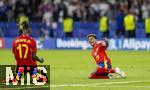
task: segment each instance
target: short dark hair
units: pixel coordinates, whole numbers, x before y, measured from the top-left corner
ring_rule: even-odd
[[[23,28],[24,31],[24,29],[28,29],[32,27],[28,24],[30,23],[24,22],[21,24]]]
[[[90,34],[86,36],[88,37],[86,38],[93,37],[96,39],[97,39],[97,36],[94,34]]]

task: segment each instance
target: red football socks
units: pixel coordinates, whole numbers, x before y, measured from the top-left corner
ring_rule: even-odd
[[[109,69],[109,73],[115,73],[115,69]]]
[[[92,75],[88,78],[93,79],[109,79],[109,77],[107,75],[110,73],[115,73],[115,69],[111,69],[101,68],[97,68],[97,71],[95,73],[91,74]]]
[[[92,75],[88,78],[93,79],[109,79],[109,77],[105,75],[102,76],[94,74],[90,74]]]

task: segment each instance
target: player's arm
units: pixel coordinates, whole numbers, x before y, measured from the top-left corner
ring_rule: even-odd
[[[105,37],[103,43],[102,41],[102,46],[103,46],[107,48],[109,45],[109,40],[106,38]]]
[[[37,53],[33,53],[33,59],[39,61],[37,62],[43,63],[44,61],[44,59],[43,58],[39,58],[36,54]]]
[[[105,38],[104,37],[104,41],[107,48],[109,45],[109,39]]]
[[[15,55],[16,53],[16,44],[14,39],[12,49],[12,53],[13,53],[16,60],[17,60]]]
[[[32,58],[37,61],[41,63],[45,62],[44,61],[44,59],[43,58],[39,58],[36,53],[37,52],[37,48],[35,40],[33,40],[32,43],[33,43],[32,46]]]

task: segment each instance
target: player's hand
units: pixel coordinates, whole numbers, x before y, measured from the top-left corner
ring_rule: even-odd
[[[108,38],[104,38],[104,41],[109,42],[109,39]]]
[[[44,58],[41,58],[40,61],[40,63],[43,63],[44,62]]]
[[[108,38],[104,38],[106,48],[107,47],[109,46],[109,39]]]

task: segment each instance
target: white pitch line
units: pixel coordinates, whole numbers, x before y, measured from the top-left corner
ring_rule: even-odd
[[[107,88],[105,87],[112,88],[150,88],[150,86],[122,86],[118,85],[120,86],[92,86],[95,87],[104,87]],[[87,87],[88,87],[88,86],[87,85]]]
[[[134,83],[149,82],[150,82],[150,80],[144,80],[146,81],[141,80],[139,81],[129,81],[119,82],[115,82],[101,83],[95,83],[81,84],[68,84],[54,85],[50,85],[50,87],[53,87],[51,88],[56,87],[107,87],[112,88],[110,87],[114,88],[112,87],[116,88],[114,87],[118,88],[117,87],[119,88],[120,87],[124,88],[122,87],[126,88],[126,87],[141,88],[150,88],[150,86],[119,86],[121,85],[117,86],[105,86],[105,85],[120,84]],[[48,86],[41,86],[39,87],[26,87],[12,88],[0,88],[0,90],[2,89],[6,90],[4,89],[11,90],[16,89],[14,90],[19,89],[25,89],[40,88],[47,88]],[[102,85],[104,86],[99,86]]]
[[[146,81],[141,80],[143,81],[130,81],[118,82],[114,82],[100,83],[95,83],[81,84],[68,84],[54,85],[50,85],[50,87],[84,87],[91,86],[104,85],[118,84],[124,84],[131,83],[135,83],[146,82],[150,82],[150,80],[144,80]],[[148,87],[150,87],[149,85]],[[143,87],[144,87],[144,86],[143,85]]]

